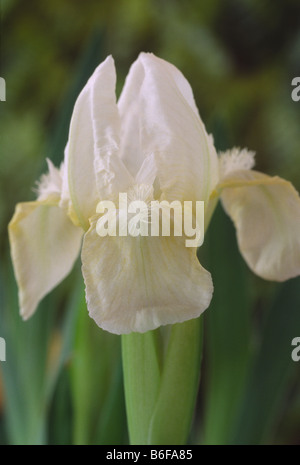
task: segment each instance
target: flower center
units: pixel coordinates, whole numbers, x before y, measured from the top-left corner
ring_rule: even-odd
[[[136,184],[131,187],[128,191],[127,195],[128,199],[129,202],[134,201],[142,201],[146,203],[149,209],[152,200],[154,200],[154,190],[152,185],[144,184]]]

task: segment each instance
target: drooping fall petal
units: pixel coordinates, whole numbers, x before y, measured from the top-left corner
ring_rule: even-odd
[[[171,324],[198,317],[210,305],[213,289],[211,276],[198,262],[194,248],[185,247],[184,237],[114,237],[110,236],[98,237],[94,220],[89,231],[85,234],[82,251],[82,270],[86,287],[86,296],[90,315],[101,328],[117,334],[124,334],[132,332],[143,332],[154,329],[162,325]]]
[[[240,251],[250,268],[258,275],[265,279],[276,281],[283,281],[296,276],[300,274],[300,200],[299,195],[290,182],[278,177],[271,177],[252,170],[241,170],[232,172],[225,176],[218,186],[224,208],[235,224]]]
[[[56,205],[48,202],[38,201],[18,204],[14,215],[9,225],[9,232],[11,251],[15,274],[19,290],[20,313],[25,320],[32,315],[41,299],[65,278],[69,274],[78,255],[81,247],[82,230],[74,225],[63,210]]]

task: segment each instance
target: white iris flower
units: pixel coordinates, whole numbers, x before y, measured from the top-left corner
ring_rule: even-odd
[[[32,315],[41,299],[68,275],[81,249],[82,271],[86,288],[86,297],[89,313],[101,328],[117,334],[148,331],[163,325],[176,323],[198,317],[210,304],[213,292],[212,276],[200,264],[196,256],[196,247],[185,247],[185,236],[98,236],[97,225],[100,215],[97,209],[98,202],[116,199],[120,193],[127,193],[131,200],[143,200],[147,205],[154,200],[204,202],[206,225],[210,219],[219,198],[235,225],[240,250],[249,267],[257,274],[266,279],[282,281],[300,274],[300,200],[298,194],[290,183],[278,177],[271,177],[252,170],[254,163],[254,154],[246,150],[234,149],[218,156],[211,137],[207,133],[197,110],[190,85],[178,69],[169,63],[150,54],[142,53],[131,68],[117,104],[115,94],[116,74],[113,60],[110,56],[97,68],[80,94],[74,108],[64,162],[58,171],[49,161],[49,173],[43,176],[39,184],[37,201],[18,204],[9,228],[13,264],[18,285],[21,314],[25,320]]]

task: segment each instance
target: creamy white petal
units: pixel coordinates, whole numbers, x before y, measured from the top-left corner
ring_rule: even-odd
[[[108,199],[115,198],[119,192],[125,192],[134,183],[134,179],[128,171],[123,162],[116,153],[108,149],[103,154],[99,153],[99,156],[95,157],[94,166],[97,182],[97,186],[99,194],[98,199]]]
[[[112,176],[104,170],[99,168],[99,157],[106,157],[115,156],[118,151],[119,141],[119,118],[115,93],[116,76],[113,58],[109,57],[99,65],[80,94],[75,105],[71,121],[66,161],[68,174],[68,180],[71,199],[76,213],[83,228],[88,229],[88,219],[95,213],[97,203],[101,197],[106,197],[105,190]],[[109,170],[109,162],[105,161],[105,167]]]
[[[213,288],[210,274],[200,265],[196,257],[195,249],[185,247],[183,237],[117,237],[100,237],[96,234],[95,219],[90,229],[85,235],[82,252],[82,270],[86,287],[86,296],[89,314],[101,328],[116,334],[124,334],[132,332],[143,332],[154,329],[162,325],[171,324],[198,317],[210,304]]]
[[[61,208],[54,204],[37,201],[33,202],[20,203],[16,207],[15,213],[9,225],[9,235],[13,265],[19,291],[20,312],[24,319],[29,318],[34,312],[41,299],[66,277],[72,268],[80,250],[82,234],[81,228],[75,227]]]
[[[149,184],[153,185],[155,181],[155,179],[157,175],[157,171],[154,154],[151,154],[145,158],[134,180],[136,184]]]
[[[93,131],[94,137],[94,148],[95,152],[94,163],[94,168],[96,177],[97,189],[100,197],[105,199],[113,197],[119,192],[123,192],[133,183],[133,179],[119,155],[120,135],[120,121],[119,112],[116,101],[115,89],[116,85],[116,75],[113,60],[109,58],[110,67],[108,71],[104,70],[100,77],[96,74],[91,91]]]
[[[290,182],[277,177],[271,177],[255,171],[237,171],[224,178],[217,190],[221,192],[221,197],[224,208],[235,224],[238,242],[240,250],[249,267],[258,275],[265,279],[276,281],[282,281],[300,275],[300,200],[299,195]]]
[[[211,137],[209,137],[192,101],[192,92],[188,83],[179,71],[164,61],[151,54],[141,54],[140,59],[144,67],[144,78],[140,93],[140,111],[142,142],[143,150],[149,153],[154,153],[161,190],[167,200],[202,200],[207,201],[211,191],[218,180],[218,161]]]
[[[143,54],[142,52],[141,56],[145,55],[148,59],[150,57],[153,59],[157,60],[164,69],[167,74],[171,75],[178,89],[187,103],[188,103],[198,117],[199,117],[199,113],[190,84],[180,71],[172,64],[160,58],[156,57],[152,54]]]
[[[121,155],[126,165],[136,175],[142,164],[146,158],[154,155],[159,182],[161,189],[168,200],[207,200],[212,189],[218,181],[218,161],[212,138],[207,134],[199,115],[189,83],[177,68],[164,60],[147,53],[141,53],[137,61],[132,65],[118,104],[122,122],[122,138]]]
[[[139,113],[140,109],[139,93],[144,79],[144,69],[140,60],[138,58],[132,65],[126,78],[118,103],[119,112],[121,121],[121,135],[120,156],[130,173],[135,177],[139,170],[145,158],[141,143],[141,136],[140,117]]]

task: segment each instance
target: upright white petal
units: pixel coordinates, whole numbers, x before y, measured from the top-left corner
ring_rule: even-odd
[[[290,182],[277,177],[271,177],[255,171],[247,170],[233,172],[223,179],[218,187],[224,208],[233,221],[237,231],[237,237],[240,250],[250,268],[258,275],[268,280],[281,281],[300,275],[300,200],[299,195]]]
[[[109,237],[98,237],[94,219],[90,229],[85,235],[82,252],[82,270],[85,282],[88,308],[90,315],[101,328],[116,334],[123,334],[133,332],[143,332],[154,329],[162,325],[171,324],[198,317],[210,304],[213,288],[210,274],[199,264],[194,249],[185,247],[184,238],[180,237]]]
[[[82,231],[71,222],[64,211],[55,204],[52,205],[48,202],[37,201],[18,204],[14,215],[9,225],[9,233],[11,252],[15,274],[19,290],[20,312],[24,319],[29,318],[34,312],[41,299],[47,294],[68,275],[79,253],[81,245]]]
[[[121,137],[120,156],[132,176],[136,176],[145,158],[141,143],[140,113],[140,107],[139,96],[144,77],[144,69],[140,60],[138,58],[132,65],[126,78],[125,83],[118,101],[118,105],[121,122]]]
[[[113,58],[109,56],[103,63],[99,65],[80,94],[75,105],[71,121],[68,145],[66,153],[67,161],[68,181],[71,199],[76,213],[83,228],[88,229],[88,220],[96,212],[96,206],[100,199],[108,197],[107,189],[111,189],[111,184],[117,182],[116,177],[122,178],[119,172],[120,164],[118,159],[119,141],[119,117],[115,94],[116,76]]]
[[[127,147],[122,152],[125,161],[130,167],[134,167],[136,174],[146,156],[154,154],[158,177],[161,189],[165,197],[169,200],[208,200],[209,195],[218,180],[218,161],[211,137],[209,137],[199,116],[189,84],[179,70],[165,61],[150,54],[142,53],[132,67],[129,74],[119,102],[119,107],[126,140],[121,142]],[[130,131],[125,128],[130,127]]]

